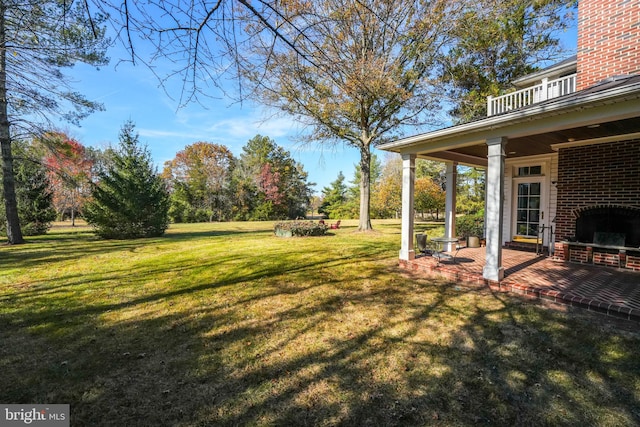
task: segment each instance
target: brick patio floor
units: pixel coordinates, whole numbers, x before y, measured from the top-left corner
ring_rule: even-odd
[[[485,248],[462,248],[454,259],[443,259],[440,263],[434,258],[428,255],[422,255],[409,262],[402,262],[403,267],[432,275],[442,276],[455,281],[479,284],[486,284],[501,291],[517,293],[579,307],[617,317],[636,321],[640,321],[640,272],[613,268],[564,262],[545,256],[533,253],[503,248],[503,265],[505,269],[505,279],[499,283],[485,281],[482,277],[482,270],[485,263]]]

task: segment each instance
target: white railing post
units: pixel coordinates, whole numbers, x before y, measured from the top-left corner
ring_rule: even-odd
[[[487,99],[487,116],[492,116],[493,114],[493,96],[489,95]]]
[[[542,85],[541,96],[540,101],[544,101],[548,99],[548,91],[549,89],[548,84],[548,80],[547,78],[543,78],[542,81]]]

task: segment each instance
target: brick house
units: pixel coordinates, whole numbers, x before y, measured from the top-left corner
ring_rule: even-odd
[[[486,280],[499,281],[503,279],[502,248],[515,242],[539,241],[558,257],[568,261],[591,263],[640,270],[640,1],[580,0],[578,16],[578,47],[576,56],[515,82],[517,90],[504,96],[488,99],[488,116],[480,120],[402,139],[382,145],[381,149],[401,154],[403,161],[401,264],[415,259],[413,236],[413,202],[415,158],[423,158],[442,161],[447,165],[447,192],[445,226],[445,237],[455,237],[456,200],[455,187],[457,164],[486,169],[486,201],[485,216],[486,258],[483,275]]]

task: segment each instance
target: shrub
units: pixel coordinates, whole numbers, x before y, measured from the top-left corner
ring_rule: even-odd
[[[301,221],[298,220],[294,221],[284,221],[276,223],[274,227],[274,233],[279,236],[283,237],[288,236],[316,236],[325,235],[328,228],[326,224],[309,221]]]
[[[471,236],[484,237],[484,213],[479,213],[477,214],[469,215],[465,215],[460,217],[456,219],[456,231],[458,236],[467,238]]]

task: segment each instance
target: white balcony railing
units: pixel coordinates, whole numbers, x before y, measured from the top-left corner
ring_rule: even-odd
[[[576,73],[568,76],[553,80],[543,79],[540,84],[497,97],[493,97],[489,96],[487,100],[487,116],[495,115],[543,101],[575,92],[576,88]]]

